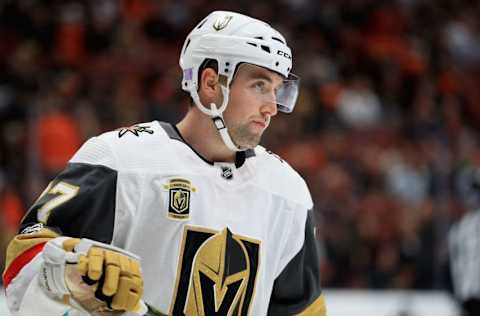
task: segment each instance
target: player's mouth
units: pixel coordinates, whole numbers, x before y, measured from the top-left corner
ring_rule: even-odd
[[[253,124],[256,126],[262,129],[265,129],[267,126],[266,122],[262,121],[259,121],[255,120],[254,119]]]
[[[266,129],[269,125],[270,121],[270,117],[264,117],[266,118],[261,117],[263,118],[256,118],[252,120],[253,125],[262,130],[262,131]]]

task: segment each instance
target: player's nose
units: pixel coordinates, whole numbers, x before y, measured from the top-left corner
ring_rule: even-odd
[[[262,114],[262,115],[266,116],[267,115],[271,117],[275,116],[277,114],[278,110],[276,101],[268,100],[263,103],[261,108],[260,110]]]

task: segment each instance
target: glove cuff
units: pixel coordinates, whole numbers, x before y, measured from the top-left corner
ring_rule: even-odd
[[[66,264],[75,263],[78,261],[79,254],[68,252],[63,249],[63,242],[70,237],[57,237],[46,243],[42,253],[43,261],[38,279],[39,286],[48,296],[56,300],[61,301],[77,309],[77,310],[86,311],[72,296],[66,284],[65,276]]]
[[[68,237],[57,237],[46,243],[43,250],[42,255],[44,262],[41,268],[40,275],[38,279],[41,288],[51,297],[59,299],[63,299],[64,295],[68,295],[70,293],[66,285],[64,277],[65,270],[65,266],[67,259],[67,253],[63,248],[62,244]]]

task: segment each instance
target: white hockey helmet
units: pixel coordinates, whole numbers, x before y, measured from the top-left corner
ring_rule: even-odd
[[[298,95],[299,85],[299,78],[290,73],[292,66],[292,56],[290,48],[286,44],[285,38],[268,24],[264,22],[238,13],[226,11],[213,11],[190,32],[185,41],[181,52],[179,64],[183,71],[182,89],[189,93],[197,107],[204,113],[211,116],[225,143],[230,149],[235,151],[244,150],[237,147],[231,140],[223,118],[223,113],[228,103],[229,87],[233,79],[235,71],[240,63],[247,63],[266,68],[283,76],[284,81],[280,88],[276,90],[275,100],[271,100],[277,103],[278,110],[288,113],[292,112]],[[201,66],[206,59],[216,60],[218,64],[218,73],[222,81],[223,102],[219,107],[212,103],[209,108],[200,103],[198,93],[198,75]]]

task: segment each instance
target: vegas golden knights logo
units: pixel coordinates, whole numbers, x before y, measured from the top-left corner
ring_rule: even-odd
[[[189,215],[190,207],[190,202],[191,192],[195,192],[197,190],[191,185],[190,181],[183,179],[173,179],[169,181],[169,184],[164,185],[164,188],[169,190],[169,198],[168,217],[175,219],[188,219]]]
[[[219,31],[225,28],[231,20],[232,20],[233,16],[224,16],[219,18],[214,22],[213,27],[216,31]]]
[[[219,232],[202,228],[187,225],[184,232],[180,258],[177,271],[177,278],[174,296],[169,315],[178,316],[244,316],[249,315],[250,306],[254,295],[259,261],[259,255],[260,241],[234,234],[227,228]]]

